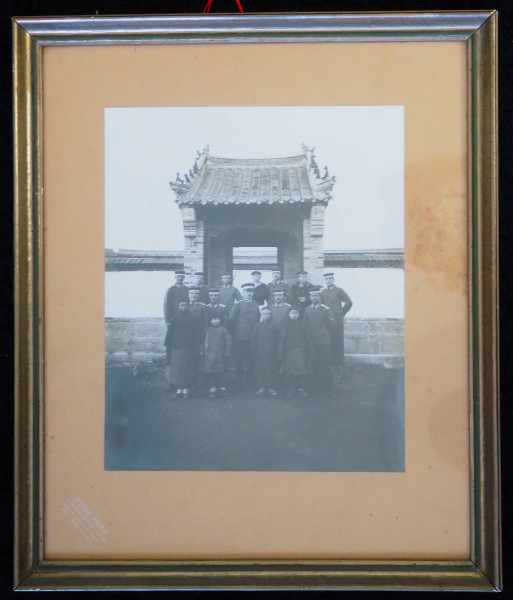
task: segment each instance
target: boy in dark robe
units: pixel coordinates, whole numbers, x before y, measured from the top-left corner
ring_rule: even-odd
[[[226,394],[225,375],[229,365],[229,361],[231,353],[231,337],[228,331],[223,325],[219,316],[213,316],[210,320],[210,324],[206,331],[204,347],[204,370],[209,388],[209,396],[214,399],[218,391],[222,394]]]
[[[267,393],[272,397],[278,396],[275,389],[278,357],[279,332],[272,320],[272,315],[271,310],[267,307],[262,307],[260,319],[256,326],[253,339],[253,351],[255,371],[255,381],[258,388],[256,394],[261,397]]]
[[[195,325],[194,320],[188,308],[188,303],[181,300],[178,304],[176,313],[169,323],[164,344],[166,348],[166,354],[169,367],[169,376],[170,384],[175,387],[177,397],[189,398],[190,393],[190,389],[193,382],[194,371],[193,370],[193,361],[195,357],[195,336],[190,333],[194,331]]]
[[[291,307],[289,311],[288,318],[283,326],[280,345],[280,354],[281,372],[284,377],[287,390],[287,396],[291,397],[297,394],[306,398],[306,377],[309,372],[309,345],[305,322],[301,319],[299,310],[295,307]]]

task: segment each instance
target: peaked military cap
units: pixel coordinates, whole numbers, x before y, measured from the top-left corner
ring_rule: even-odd
[[[241,286],[242,289],[254,289],[254,287],[255,287],[253,283],[246,283]]]
[[[299,271],[295,274],[298,275],[307,275],[307,272],[303,270],[304,271]]]
[[[256,270],[252,272],[251,275],[261,275],[261,272],[257,270]]]
[[[326,272],[325,274],[324,272],[324,277],[333,276],[334,276],[334,273],[332,272]]]
[[[217,288],[210,288],[208,291],[208,293],[219,293],[219,289]]]

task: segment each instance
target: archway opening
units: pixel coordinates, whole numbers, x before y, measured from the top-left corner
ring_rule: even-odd
[[[251,280],[251,272],[258,269],[262,274],[262,282],[269,282],[271,279],[272,270],[280,269],[280,254],[278,246],[250,246],[238,245],[232,247],[232,254],[231,261],[234,285],[239,286]]]

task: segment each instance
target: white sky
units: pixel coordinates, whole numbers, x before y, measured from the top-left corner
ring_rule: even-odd
[[[403,248],[404,244],[404,124],[403,106],[382,106],[378,107],[238,107],[108,108],[105,112],[106,149],[106,247],[157,250],[183,250],[183,237],[181,217],[169,185],[179,171],[183,173],[193,166],[196,152],[208,144],[212,155],[241,158],[300,155],[302,143],[316,148],[317,161],[321,169],[327,164],[330,174],[336,176],[334,196],[327,209],[324,243],[325,249]]]

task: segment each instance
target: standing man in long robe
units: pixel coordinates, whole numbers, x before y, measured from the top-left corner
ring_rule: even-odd
[[[183,301],[188,302],[188,289],[184,283],[185,277],[185,271],[175,271],[175,283],[166,291],[164,302],[164,317],[166,324],[169,324],[174,315],[176,314],[179,302]]]
[[[201,372],[201,364],[204,348],[204,339],[206,330],[208,323],[207,305],[199,300],[199,289],[196,287],[191,287],[188,289],[189,297],[189,311],[192,318],[193,326],[190,334],[193,339],[194,354],[193,359],[194,387],[198,389],[201,384],[200,378]]]
[[[257,389],[256,396],[263,396],[267,394],[271,397],[276,397],[277,393],[275,389],[278,369],[278,359],[280,338],[278,329],[273,322],[270,307],[262,307],[260,319],[256,326],[252,340],[255,374],[255,381]]]
[[[204,370],[205,376],[209,389],[209,397],[215,398],[218,392],[223,395],[227,392],[226,372],[229,366],[229,361],[231,354],[231,337],[225,326],[221,323],[221,319],[217,316],[212,316],[209,321],[209,325],[206,330],[204,350]]]
[[[309,372],[309,342],[306,327],[305,320],[299,318],[299,311],[297,307],[291,306],[289,312],[288,317],[282,329],[280,341],[280,354],[281,374],[284,380],[287,398],[297,395],[301,397],[306,397],[306,383]]]
[[[232,275],[227,273],[221,276],[222,285],[219,289],[219,302],[227,307],[227,310],[230,311],[234,304],[242,299],[242,297],[238,289],[232,285]]]
[[[324,274],[325,286],[320,295],[321,303],[327,306],[331,311],[334,321],[332,333],[332,347],[333,365],[335,369],[337,378],[341,379],[344,363],[344,318],[351,308],[353,304],[351,299],[347,293],[341,288],[335,285],[335,280],[334,273],[329,272]]]
[[[305,308],[304,317],[310,348],[310,353],[312,373],[312,393],[331,393],[333,389],[332,377],[330,367],[332,363],[331,352],[332,336],[331,334],[334,327],[334,319],[329,308],[320,302],[320,287],[314,287],[310,292],[311,304]]]
[[[196,350],[194,337],[191,333],[195,326],[193,317],[190,313],[187,301],[182,300],[178,302],[177,311],[168,323],[165,341],[166,353],[168,365],[170,385],[174,388],[177,397],[188,398],[190,394],[190,390],[194,380],[194,359]]]
[[[230,315],[229,322],[233,340],[234,356],[236,363],[236,369],[239,380],[239,385],[243,390],[248,384],[253,370],[252,341],[256,325],[260,317],[260,308],[257,302],[254,301],[253,296],[254,285],[251,283],[247,283],[242,286],[243,293],[243,297],[241,301],[233,305]]]

